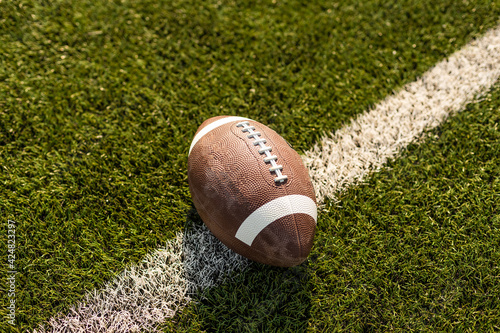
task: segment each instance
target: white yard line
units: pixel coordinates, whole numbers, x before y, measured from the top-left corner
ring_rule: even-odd
[[[304,160],[310,171],[318,201],[323,201],[325,197],[333,198],[340,191],[351,185],[359,182],[372,171],[378,169],[426,131],[438,126],[451,115],[463,109],[466,105],[489,89],[497,80],[500,74],[500,25],[483,37],[469,44],[431,69],[416,81],[405,86],[398,92],[388,97],[372,109],[353,120],[351,124],[339,130],[332,136],[325,137],[310,150],[305,153]]]
[[[202,225],[191,228],[185,234],[179,233],[176,238],[168,242],[165,249],[159,249],[148,255],[139,263],[128,268],[101,289],[88,293],[83,301],[72,307],[68,313],[53,318],[44,326],[34,332],[124,332],[155,331],[156,326],[171,317],[191,300],[190,295],[218,284],[228,275],[237,270],[242,270],[249,264],[248,260],[234,253],[221,243]]]
[[[436,127],[451,115],[463,109],[466,105],[485,92],[496,82],[500,75],[500,26],[469,44],[431,69],[415,82],[409,84],[331,136],[325,137],[309,151],[305,153],[304,160],[309,169],[320,202],[327,198],[334,198],[337,193],[360,181],[371,172],[378,169],[389,159],[394,157],[406,146],[420,137],[425,131]],[[143,261],[130,267],[101,289],[90,292],[81,303],[77,304],[66,313],[53,318],[37,332],[110,332],[153,331],[156,326],[172,316],[189,302],[193,293],[218,284],[233,271],[243,269],[249,264],[247,260],[229,250],[210,234],[204,226],[197,226],[169,241],[164,249],[160,249],[145,257]]]

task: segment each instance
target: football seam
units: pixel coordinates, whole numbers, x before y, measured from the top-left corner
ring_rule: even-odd
[[[283,165],[279,165],[276,161],[278,158],[278,156],[270,154],[274,146],[266,146],[268,138],[260,137],[263,135],[258,131],[253,131],[256,129],[254,126],[250,125],[249,121],[244,120],[236,124],[236,127],[242,127],[241,131],[246,134],[247,139],[253,139],[252,142],[254,146],[259,146],[260,148],[258,151],[260,155],[266,155],[263,159],[264,163],[270,163],[272,167],[268,169],[272,173],[274,172],[277,176],[274,180],[275,183],[284,183],[288,178],[288,176],[282,173]]]
[[[263,159],[262,157],[254,147],[251,140],[247,138],[245,134],[240,131],[240,128],[233,128],[232,133],[238,138],[243,141],[258,163],[260,172],[263,178],[268,184],[274,188],[279,188],[283,187],[286,188],[292,186],[293,181],[294,177],[294,171],[287,161],[283,156],[282,152],[275,147],[279,147],[278,146],[269,135],[268,130],[273,132],[279,136],[279,134],[275,133],[272,129],[268,128],[258,127],[260,124],[254,120],[255,124],[253,125],[258,128],[262,135],[270,143],[275,150],[274,152],[277,156],[278,160],[282,161],[283,168],[287,170],[286,171],[288,178],[284,183],[276,182],[268,176],[272,174],[267,166],[265,161],[262,165]],[[245,137],[239,136],[241,132],[244,136]],[[285,192],[288,194],[288,191]],[[252,121],[251,119],[248,120]]]
[[[260,131],[252,132],[256,129],[255,126],[251,125],[248,120],[244,120],[236,124],[238,128],[242,127],[241,131],[244,133],[247,133],[245,141],[251,140],[251,137],[256,140],[256,136],[260,137],[264,136],[265,132],[264,128],[258,130]],[[303,247],[301,243],[300,233],[299,233],[296,214],[291,214],[292,216],[296,239],[299,249],[299,253],[302,253],[302,249]],[[276,170],[276,174],[278,177],[274,179],[275,186],[282,184],[286,181],[290,182],[287,175],[281,175],[286,178],[281,178],[280,178],[283,167],[281,164],[281,168]],[[276,144],[270,139],[269,135],[265,135],[265,138],[261,138],[264,145],[268,141],[274,144],[270,146],[272,150],[273,146],[276,150]],[[291,209],[292,203],[288,193],[289,189],[285,185],[285,195],[287,198],[288,204]],[[279,158],[274,154],[275,159],[271,160],[270,161],[272,168],[277,166],[276,160]],[[274,221],[268,225],[257,234],[256,238],[266,229],[270,227],[275,221]],[[280,155],[282,160],[285,160],[282,155],[277,150],[275,153]],[[269,157],[268,152],[269,151],[265,151],[267,157]],[[255,145],[255,141],[249,141],[251,142]],[[264,157],[263,162],[267,163]],[[245,244],[251,248],[253,246]],[[259,154],[262,155],[262,154],[259,150]],[[260,254],[262,252],[257,250]],[[245,131],[248,127],[249,130]],[[260,144],[258,145],[263,148]],[[269,171],[272,172],[271,168]],[[279,180],[283,179],[283,181]]]
[[[269,135],[261,135],[266,134],[264,128],[261,129],[257,127],[258,130],[254,132],[256,130],[256,126],[251,125],[247,119],[236,124],[236,127],[241,128],[242,133],[247,133],[245,139],[241,138],[245,141],[250,140],[254,146],[257,146],[252,139],[261,142],[265,145],[268,141],[273,144],[270,148],[275,148],[276,150],[277,145],[270,139]],[[303,247],[301,240],[296,214],[290,214],[292,216],[296,240],[296,245],[297,243],[299,249],[299,253],[302,253]],[[288,180],[288,176],[282,175],[287,178],[281,178],[280,177],[281,171],[284,166],[280,165],[281,168],[276,170],[276,174],[278,177],[274,179],[275,185],[283,184],[285,180]],[[292,204],[289,192],[289,189],[285,185],[285,197],[287,197],[288,204],[291,209]],[[275,154],[274,159],[270,160],[272,167],[276,167],[277,165],[276,161],[278,158]],[[256,237],[269,227],[276,221],[274,221],[259,232]],[[281,156],[280,159],[285,160],[277,150],[276,154]],[[266,149],[266,157],[269,157],[268,152]],[[251,248],[258,251],[256,252],[262,253],[258,249]],[[264,158],[264,163],[267,163],[266,159]],[[259,147],[263,148],[262,145],[259,144]],[[252,247],[252,245],[244,244],[248,246]],[[271,172],[275,171],[270,169],[269,171]],[[262,155],[262,154],[259,150],[259,154]],[[257,139],[258,136],[261,139]],[[283,179],[283,181],[279,180]]]
[[[299,254],[302,254],[302,245],[299,232],[297,222],[298,224],[297,218],[295,213],[294,212],[292,219],[293,217],[293,224],[295,229],[296,237],[296,242],[298,245],[299,250]],[[292,207],[292,203],[290,197],[288,196],[287,195],[288,203],[289,204],[291,208]]]

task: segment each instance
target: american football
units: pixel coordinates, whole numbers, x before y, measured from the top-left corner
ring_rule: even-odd
[[[206,120],[198,129],[191,144],[188,161],[188,181],[194,204],[201,218],[214,235],[232,250],[252,260],[269,265],[287,267],[298,265],[306,259],[312,247],[317,219],[317,209],[314,189],[306,169],[299,155],[287,142],[284,138],[268,127],[256,121],[247,118],[228,116],[218,116]]]

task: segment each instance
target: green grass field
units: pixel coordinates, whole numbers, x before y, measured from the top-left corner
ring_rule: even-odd
[[[187,184],[187,154],[193,134],[204,119],[218,115],[240,115],[259,120],[279,132],[300,152],[309,148],[325,134],[341,126],[464,45],[499,23],[500,5],[498,1],[303,1],[76,1],[0,1],[0,249],[4,259],[0,268],[2,295],[0,332],[20,332],[32,329],[82,299],[85,292],[99,287],[183,230],[192,205]],[[365,184],[342,193],[339,205],[328,201],[319,216],[317,238],[309,261],[293,269],[269,268],[256,264],[224,285],[207,291],[175,318],[161,325],[165,331],[389,331],[492,331],[500,329],[499,293],[500,225],[499,143],[500,91],[498,84],[482,102],[469,105],[466,110],[429,135],[423,144],[413,146]],[[16,220],[16,327],[7,323],[7,220]]]
[[[400,159],[392,162],[366,184],[349,190],[341,196],[341,206],[330,203],[319,217],[319,229],[311,257],[307,264],[289,269],[268,268],[263,265],[254,265],[250,271],[235,278],[231,283],[208,292],[181,315],[177,322],[168,323],[166,331],[235,331],[298,332],[307,330],[323,332],[346,331],[461,331],[481,332],[496,331],[500,326],[500,282],[500,163],[500,85],[480,103],[473,104],[438,130],[431,132],[425,144],[411,146]]]

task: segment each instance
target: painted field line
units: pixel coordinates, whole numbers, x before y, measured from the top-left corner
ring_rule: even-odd
[[[395,157],[406,146],[417,139],[426,131],[436,127],[453,114],[463,109],[466,105],[489,89],[500,77],[500,25],[483,37],[469,44],[432,68],[416,81],[405,86],[397,93],[388,97],[369,111],[352,120],[351,124],[340,129],[332,136],[326,136],[309,151],[305,152],[304,161],[308,167],[314,184],[318,201],[322,201],[327,197],[335,199],[335,194],[349,186],[361,182],[365,176],[384,165],[388,159]]]
[[[500,26],[438,64],[419,79],[383,101],[373,109],[353,120],[350,125],[337,131],[333,136],[325,137],[309,151],[305,153],[304,160],[308,167],[320,201],[327,197],[334,198],[337,193],[359,182],[371,172],[377,170],[389,159],[394,157],[406,146],[420,137],[426,130],[436,127],[451,115],[463,109],[465,105],[484,93],[497,81],[500,75]],[[247,260],[229,250],[210,234],[204,226],[196,226],[184,233],[179,233],[176,239],[169,241],[164,249],[160,249],[145,257],[143,261],[130,267],[101,289],[88,293],[82,302],[74,306],[68,313],[58,315],[34,332],[117,332],[154,331],[156,326],[172,316],[189,302],[193,294],[218,284],[235,271],[243,269],[249,264]]]

